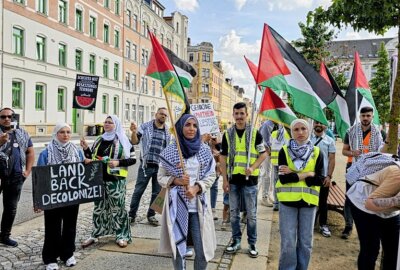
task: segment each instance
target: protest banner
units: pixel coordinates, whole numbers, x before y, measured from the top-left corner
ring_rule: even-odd
[[[97,93],[98,90],[99,76],[93,76],[87,75],[77,74],[75,83],[75,87],[73,99],[73,108],[88,110],[94,110],[96,105]]]
[[[33,206],[39,209],[45,210],[72,205],[90,202],[103,199],[104,191],[102,162],[98,161],[93,161],[92,163],[86,164],[82,162],[78,163],[71,163],[33,167],[32,172],[33,194]]]
[[[212,135],[216,135],[220,133],[218,122],[214,111],[213,106],[211,103],[200,103],[196,104],[191,104],[191,113],[198,119],[200,132],[201,135],[208,133]]]

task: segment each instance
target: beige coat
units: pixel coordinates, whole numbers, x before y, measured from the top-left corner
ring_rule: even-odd
[[[165,196],[161,225],[161,232],[159,249],[159,253],[164,254],[173,254],[173,257],[176,258],[176,248],[175,241],[173,237],[173,225],[171,222],[169,214],[169,205],[168,201],[169,195],[169,188],[172,183],[173,179],[164,168],[160,166],[158,173],[158,181],[161,187],[167,188]],[[214,253],[216,249],[216,240],[214,224],[211,208],[209,203],[207,204],[207,208],[203,217],[203,206],[198,198],[198,210],[203,248],[206,261],[210,261],[214,257]],[[201,187],[203,193],[208,192],[215,180],[215,174],[213,173],[205,180],[197,182]]]

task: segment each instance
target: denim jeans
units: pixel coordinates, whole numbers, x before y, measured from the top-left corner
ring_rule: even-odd
[[[216,177],[216,178],[213,184],[210,189],[210,200],[211,208],[215,210],[217,198],[218,192],[218,183],[219,177]]]
[[[141,198],[149,183],[151,178],[152,186],[152,191],[150,203],[150,206],[153,202],[159,193],[161,188],[157,180],[158,167],[148,167],[143,170],[142,163],[141,163],[138,170],[138,174],[134,192],[131,199],[129,215],[130,217],[135,218],[139,207]],[[147,217],[155,216],[155,211],[149,207],[149,208],[147,213]]]
[[[316,207],[300,207],[302,208],[293,207],[280,203],[279,208],[279,225],[281,240],[279,266],[279,270],[307,270],[310,260],[313,243],[313,230],[316,211]]]
[[[3,210],[1,222],[1,229],[0,238],[9,238],[14,220],[16,215],[18,202],[20,198],[21,193],[23,184],[25,179],[22,175],[17,176],[13,176],[7,179],[2,179],[2,184],[1,182],[2,187],[3,201]]]
[[[271,163],[270,158],[268,155],[267,157],[262,163],[260,170],[259,182],[261,182],[262,192],[262,196],[263,198],[268,197],[271,183],[271,176],[272,178],[271,171]]]
[[[204,253],[201,234],[200,226],[199,217],[198,213],[189,213],[189,227],[188,231],[191,235],[194,247],[195,252],[194,267],[195,270],[203,270],[207,269],[207,262]],[[186,269],[186,262],[185,258],[181,256],[176,249],[176,259],[172,258],[173,260],[173,265],[175,270],[181,270]]]
[[[380,247],[382,244],[383,254],[383,267],[380,269],[396,269],[400,222],[400,215],[385,219],[376,215],[367,213],[359,209],[351,203],[351,208],[355,223],[358,235],[360,247],[360,251],[358,257],[358,269],[367,270],[374,270]]]
[[[240,227],[240,201],[244,199],[244,207],[247,213],[247,229],[248,245],[255,245],[257,240],[257,191],[258,193],[257,185],[251,186],[230,184],[229,200],[230,212],[230,217],[232,232],[232,238],[241,240],[242,233]]]
[[[278,207],[279,206],[279,202],[277,196],[276,188],[276,184],[278,180],[279,176],[279,167],[277,166],[273,166],[273,170],[272,173],[274,181],[274,189],[273,187],[274,193],[274,207]]]

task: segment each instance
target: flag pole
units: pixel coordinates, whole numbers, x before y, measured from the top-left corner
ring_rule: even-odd
[[[251,149],[252,136],[253,130],[253,125],[254,115],[256,108],[256,98],[258,90],[258,85],[256,84],[254,92],[254,97],[253,101],[254,105],[252,109],[251,121],[250,128],[250,138],[248,144],[247,162],[247,166],[246,169],[250,167],[250,163]],[[249,180],[249,176],[246,175],[246,180]]]
[[[358,107],[358,91],[356,87],[355,92],[355,122],[356,128],[357,129],[358,124],[358,110],[359,112]],[[359,139],[357,135],[356,138],[356,149],[354,150],[359,150],[358,147],[359,142],[358,141]],[[356,130],[356,132],[358,131]]]

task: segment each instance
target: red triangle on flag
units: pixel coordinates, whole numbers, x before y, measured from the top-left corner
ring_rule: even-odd
[[[259,111],[262,112],[267,110],[271,110],[283,108],[286,108],[286,105],[281,99],[271,88],[267,87],[266,87],[264,91],[263,99],[261,102]]]
[[[354,57],[355,59],[353,72],[355,72],[355,88],[371,89],[369,88],[368,82],[362,69],[361,64],[360,58],[358,52],[356,51],[354,55]]]

